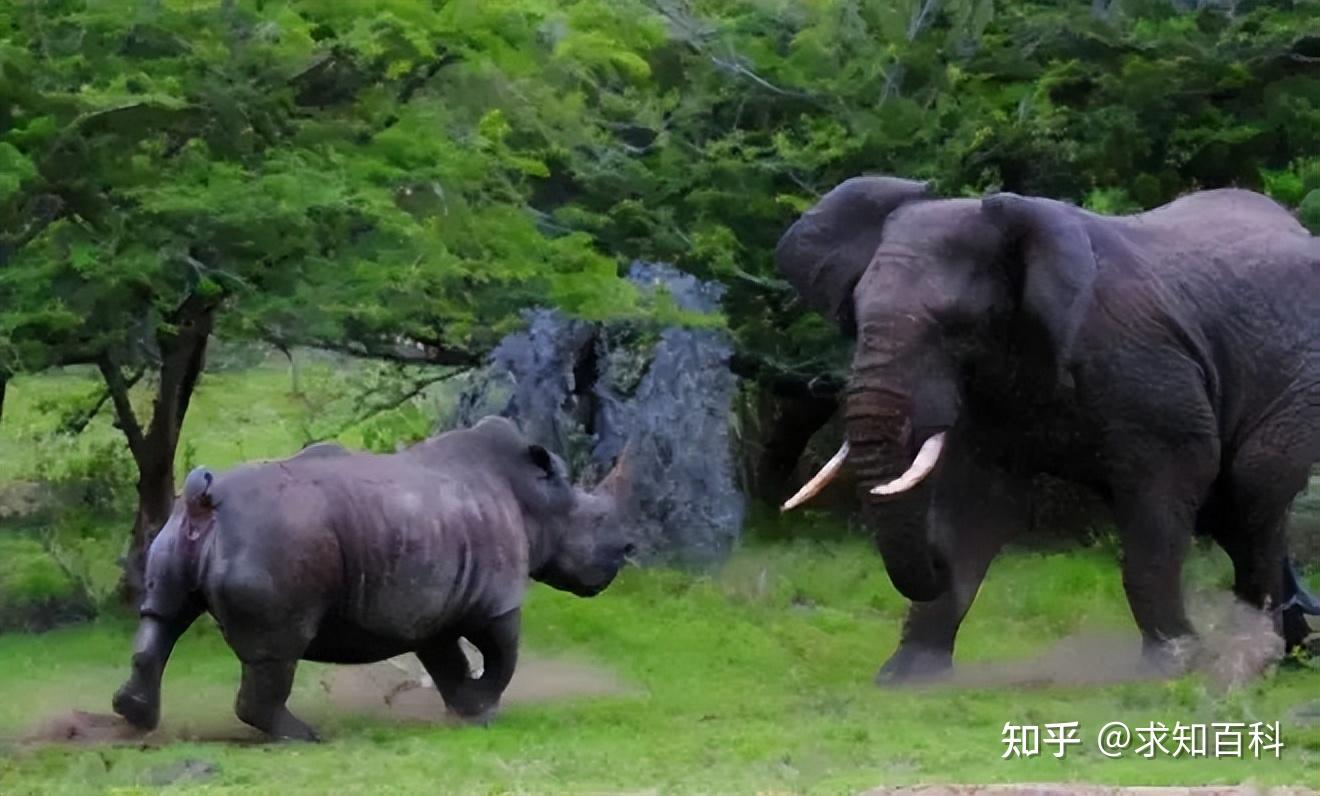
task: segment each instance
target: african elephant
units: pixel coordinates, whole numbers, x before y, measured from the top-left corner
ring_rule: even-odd
[[[528,577],[580,596],[594,596],[610,585],[632,548],[616,526],[629,489],[622,460],[592,493],[572,486],[562,459],[525,439],[511,421],[489,416],[469,429],[446,432],[392,455],[355,453],[331,444],[315,445],[286,460],[245,465],[220,475],[199,467],[188,476],[173,513],[150,547],[144,598],[129,679],[114,696],[113,709],[134,725],[150,730],[159,722],[161,676],[175,642],[204,610],[212,613],[243,668],[235,710],[241,720],[275,737],[314,741],[315,733],[285,707],[298,660],[363,664],[414,651],[451,710],[465,718],[482,719],[494,709],[513,674],[518,652],[521,607]],[[475,644],[483,659],[483,672],[473,678],[459,638]]]
[[[1178,663],[1172,651],[1196,648],[1181,589],[1181,569],[1194,532],[1212,535],[1234,562],[1236,596],[1254,606],[1274,608],[1277,628],[1291,647],[1310,632],[1303,615],[1320,607],[1301,587],[1285,552],[1285,517],[1320,453],[1320,244],[1282,207],[1256,192],[1226,189],[1194,193],[1143,214],[1107,217],[1057,201],[1002,193],[982,199],[940,199],[922,182],[871,175],[848,180],[828,193],[785,232],[775,252],[777,268],[807,302],[855,339],[854,358],[843,400],[846,440],[837,455],[784,508],[792,508],[816,493],[847,462],[857,474],[867,508],[879,523],[875,540],[895,588],[912,601],[898,649],[877,674],[877,681],[899,681],[938,674],[951,666],[956,633],[992,559],[1024,521],[1028,477],[1042,472],[1089,486],[1112,508],[1123,548],[1122,581],[1146,651],[1157,663]]]

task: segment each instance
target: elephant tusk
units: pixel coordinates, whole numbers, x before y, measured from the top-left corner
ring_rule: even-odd
[[[821,491],[840,471],[849,453],[849,444],[846,440],[837,452],[821,469],[815,476],[811,479],[794,495],[781,505],[781,512],[786,512],[809,500]]]
[[[941,432],[927,439],[906,472],[890,482],[876,486],[870,492],[874,495],[892,496],[906,492],[921,483],[934,469],[941,454],[945,439],[945,432]]]

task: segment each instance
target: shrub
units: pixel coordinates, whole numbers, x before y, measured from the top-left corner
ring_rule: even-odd
[[[1320,188],[1310,191],[1297,208],[1298,219],[1314,234],[1320,235]]]
[[[36,465],[36,476],[51,486],[59,500],[110,513],[123,514],[131,511],[135,494],[134,485],[137,475],[136,467],[126,446],[119,439],[110,439],[83,446],[76,437],[56,433],[44,441],[42,455]]]
[[[38,631],[91,618],[95,615],[95,609],[85,588],[36,540],[23,536],[0,537],[0,631]]]

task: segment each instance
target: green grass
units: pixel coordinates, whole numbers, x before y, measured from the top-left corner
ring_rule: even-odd
[[[799,792],[842,793],[879,785],[921,782],[1086,781],[1119,784],[1320,784],[1320,728],[1295,711],[1320,699],[1320,671],[1303,668],[1283,670],[1241,689],[1223,694],[1195,675],[1172,682],[1080,687],[884,690],[871,685],[871,673],[894,644],[903,606],[869,548],[858,542],[749,545],[717,575],[705,577],[664,570],[629,571],[602,597],[583,601],[537,586],[526,608],[526,642],[536,652],[569,654],[610,667],[631,687],[624,695],[512,704],[486,729],[395,722],[336,712],[317,684],[325,666],[303,664],[292,705],[324,730],[328,741],[316,746],[179,743],[162,748],[80,747],[13,748],[0,762],[0,793],[156,792],[148,783],[152,770],[191,757],[219,765],[218,774],[187,793],[674,792],[711,793]],[[1079,629],[1130,628],[1111,555],[1095,550],[1066,554],[1010,555],[996,564],[960,638],[960,663],[1026,657]],[[106,623],[37,636],[0,637],[0,735],[13,736],[39,718],[74,707],[106,712],[110,695],[125,673],[131,627]],[[1280,760],[1106,759],[1087,736],[1109,721],[1143,722],[1282,721],[1286,746]],[[231,706],[238,668],[213,627],[199,625],[182,641],[166,677],[165,722],[233,728]],[[1041,723],[1080,720],[1086,742],[1063,759],[1002,760],[1001,730],[1005,721]],[[1220,557],[1202,553],[1192,577],[1210,586],[1225,577]]]
[[[659,792],[664,793],[851,792],[879,785],[925,782],[1083,781],[1120,784],[1320,784],[1320,670],[1286,669],[1228,694],[1195,675],[1172,682],[1079,687],[882,690],[871,684],[872,673],[894,647],[904,607],[869,545],[829,539],[838,532],[807,516],[758,523],[781,541],[747,544],[716,574],[701,576],[666,570],[629,571],[601,597],[584,601],[537,586],[525,610],[526,644],[532,654],[585,658],[616,673],[629,687],[622,695],[511,703],[489,728],[464,728],[437,721],[402,723],[336,709],[318,683],[331,667],[303,664],[292,704],[328,738],[322,745],[175,743],[158,748],[18,745],[13,739],[72,708],[108,713],[110,696],[125,675],[133,627],[117,618],[40,635],[0,635],[0,740],[0,796],[33,793],[505,793]],[[959,637],[958,662],[1013,661],[1038,655],[1069,634],[1091,630],[1133,632],[1112,551],[1094,549],[1066,553],[1006,555],[997,561]],[[302,371],[303,395],[294,395],[283,363],[272,361],[245,373],[207,373],[194,400],[183,435],[177,471],[202,463],[222,469],[246,459],[286,456],[355,412],[351,395],[362,374],[311,361]],[[20,378],[11,384],[0,435],[0,483],[113,467],[122,442],[104,413],[77,439],[56,435],[53,406],[97,387],[92,375],[77,371]],[[1092,742],[1100,725],[1110,722],[1282,721],[1286,746],[1281,760],[1106,759]],[[195,727],[203,737],[244,735],[231,710],[239,668],[209,620],[202,620],[182,641],[166,675],[164,730]],[[1005,721],[1042,723],[1079,720],[1086,743],[1063,759],[1002,760],[1001,732]],[[116,574],[109,551],[127,520],[82,509],[58,521],[97,569],[91,578],[104,594]],[[163,789],[151,784],[158,771],[187,758],[218,765],[213,778]],[[1222,554],[1201,552],[1189,568],[1190,583],[1222,589],[1228,576]],[[361,446],[371,423],[349,427],[338,438]]]

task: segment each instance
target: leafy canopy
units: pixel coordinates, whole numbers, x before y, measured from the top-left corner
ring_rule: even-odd
[[[489,348],[529,304],[552,304],[588,318],[658,311],[618,278],[621,260],[663,259],[727,285],[725,312],[748,373],[804,379],[840,370],[843,349],[834,332],[803,309],[773,272],[770,254],[781,230],[822,192],[858,172],[882,172],[931,179],[946,196],[1000,189],[1062,197],[1111,213],[1150,207],[1194,188],[1236,184],[1268,190],[1320,230],[1320,40],[1313,29],[1320,1],[1046,0],[397,0],[188,0],[29,0],[0,10],[0,212],[8,264],[0,275],[0,365],[32,368],[107,344],[129,350],[189,295],[217,296],[228,332],[381,350],[401,335],[462,362]]]

